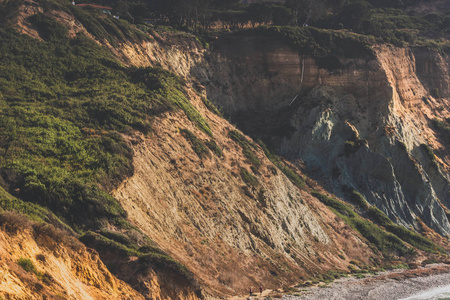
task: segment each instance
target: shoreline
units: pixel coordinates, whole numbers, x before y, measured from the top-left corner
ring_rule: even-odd
[[[314,287],[299,288],[299,292],[293,293],[296,295],[288,294],[283,295],[283,299],[295,300],[300,299],[316,300],[331,299],[390,300],[407,298],[413,296],[418,295],[429,290],[445,286],[450,286],[450,266],[445,264],[432,264],[421,268],[406,270],[396,270],[383,272],[377,275],[367,275],[367,277],[359,279],[354,277],[341,278],[331,283],[325,287],[313,286]]]

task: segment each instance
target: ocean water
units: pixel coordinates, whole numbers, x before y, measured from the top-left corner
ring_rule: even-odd
[[[431,300],[450,300],[450,285],[447,285],[422,292],[419,294],[411,296],[407,298],[401,299],[402,300],[426,300],[424,299]]]

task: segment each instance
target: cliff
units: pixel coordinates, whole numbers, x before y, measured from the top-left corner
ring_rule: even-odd
[[[448,55],[424,48],[401,49],[390,46],[373,46],[372,52],[363,57],[349,58],[344,55],[336,56],[338,66],[333,69],[321,67],[319,59],[303,54],[278,39],[261,35],[254,37],[233,36],[218,41],[209,62],[211,73],[199,78],[207,89],[209,98],[224,110],[245,130],[256,136],[264,137],[280,153],[293,160],[301,159],[312,174],[325,177],[331,191],[345,197],[345,190],[353,189],[363,194],[370,204],[376,205],[398,223],[418,229],[416,219],[420,218],[439,233],[448,235],[450,227],[442,205],[448,203],[449,196],[448,157],[445,141],[432,124],[434,120],[446,120],[449,114],[448,97]],[[440,98],[431,96],[436,89]],[[430,149],[441,155],[429,155]],[[221,78],[220,84],[213,78]]]
[[[222,36],[207,46],[191,34],[143,32],[125,22],[53,1],[21,1],[13,27],[26,35],[15,39],[10,28],[1,30],[1,39],[11,42],[2,54],[15,62],[1,66],[8,71],[0,99],[3,117],[1,143],[0,184],[9,193],[0,197],[2,208],[36,217],[31,202],[54,212],[71,227],[74,246],[54,243],[59,239],[53,235],[43,244],[38,223],[17,225],[25,230],[8,231],[6,222],[1,232],[11,278],[0,293],[13,297],[37,297],[40,290],[55,298],[59,294],[76,298],[191,299],[227,297],[246,294],[249,288],[263,284],[265,288],[287,290],[297,282],[327,280],[342,272],[369,270],[383,265],[386,258],[421,261],[428,255],[438,256],[448,244],[428,227],[445,236],[450,230],[446,214],[449,192],[447,141],[433,124],[449,117],[448,97],[448,56],[426,48],[401,49],[383,45],[363,48],[352,36],[350,47],[337,38],[333,55],[317,58],[279,38],[257,32]],[[428,234],[438,245],[385,219],[379,208],[395,223]],[[36,268],[30,274],[16,265],[21,257],[29,259]],[[54,282],[41,284],[43,274],[49,273]],[[257,137],[261,138],[283,158],[271,153]],[[26,69],[28,81],[14,73]],[[228,122],[209,100],[232,119]],[[43,55],[27,56],[34,49]],[[39,57],[47,57],[49,63],[39,62]],[[40,223],[53,223],[41,216]],[[54,267],[61,264],[63,275]],[[351,197],[358,194],[359,204]]]

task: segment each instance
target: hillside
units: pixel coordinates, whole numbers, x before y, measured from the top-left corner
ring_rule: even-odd
[[[0,285],[0,295],[6,298],[22,297],[37,298],[40,292],[51,297],[94,299],[201,299],[243,295],[261,284],[268,289],[289,291],[295,283],[329,281],[349,272],[360,273],[404,263],[420,263],[428,258],[445,260],[447,251],[449,187],[448,124],[449,117],[449,57],[445,50],[422,46],[402,48],[379,43],[372,38],[343,31],[282,27],[263,27],[224,34],[206,42],[188,32],[160,31],[145,25],[135,26],[92,9],[82,9],[62,0],[4,1],[0,2],[1,21],[0,36],[0,208],[2,269],[9,279]]]

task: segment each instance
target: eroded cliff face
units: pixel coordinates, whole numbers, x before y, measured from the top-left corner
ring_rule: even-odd
[[[185,265],[198,279],[206,295],[227,297],[247,292],[250,287],[262,284],[267,288],[279,288],[333,269],[346,270],[351,259],[368,265],[379,258],[366,241],[315,198],[295,186],[270,161],[251,139],[244,137],[250,148],[246,150],[229,135],[237,129],[230,123],[207,109],[201,98],[208,97],[221,107],[250,133],[263,135],[281,153],[298,165],[303,165],[332,192],[345,198],[349,190],[357,190],[365,196],[369,203],[377,205],[398,223],[417,228],[417,217],[442,234],[450,233],[450,227],[441,204],[449,205],[448,156],[442,155],[433,160],[424,144],[447,151],[430,127],[430,119],[449,117],[448,99],[435,99],[428,94],[431,88],[440,87],[444,96],[448,94],[448,79],[434,74],[444,74],[449,59],[436,53],[432,64],[425,63],[426,51],[378,47],[372,56],[357,58],[340,58],[340,67],[332,70],[321,69],[311,57],[300,55],[288,46],[273,39],[258,36],[220,39],[207,50],[192,36],[154,33],[151,40],[139,43],[125,42],[114,48],[105,41],[98,41],[111,49],[125,65],[163,67],[187,79],[186,91],[191,102],[211,126],[212,137],[200,130],[180,111],[167,113],[154,119],[151,134],[126,136],[133,148],[135,173],[112,192],[128,213],[131,222],[171,256]],[[124,263],[115,261],[115,255],[106,253],[101,260],[117,267],[116,274],[150,299],[197,299],[203,296],[171,276],[170,270],[163,272],[133,273],[139,266],[136,257]],[[110,298],[132,295],[132,299],[140,299],[129,286],[120,291],[121,281],[112,277],[92,285],[105,286]],[[85,291],[81,275],[73,277],[75,298],[106,298],[102,291]],[[67,25],[71,35],[88,32],[72,15],[54,13],[55,18]],[[207,148],[201,151],[182,133],[186,128],[203,143],[214,141],[224,154],[219,155]],[[77,259],[86,259],[86,265],[99,265],[103,273],[96,277],[108,277],[96,255],[91,261],[85,249]],[[25,24],[21,25],[26,33],[39,39],[39,34]],[[318,184],[310,180],[307,188],[323,190]],[[259,161],[258,167],[251,162],[247,150]],[[25,287],[24,292],[35,297],[33,288]],[[29,15],[41,10],[28,10]],[[45,265],[36,261],[39,269]]]
[[[207,89],[209,98],[224,109],[241,127],[255,135],[264,136],[281,153],[287,157],[303,160],[312,174],[324,175],[331,190],[344,197],[347,190],[355,190],[363,194],[370,204],[376,205],[398,223],[418,229],[416,218],[422,219],[432,228],[444,235],[450,234],[450,225],[441,204],[448,205],[449,198],[448,153],[443,142],[433,130],[431,124],[433,119],[446,119],[449,115],[448,87],[450,82],[448,78],[448,56],[427,49],[402,49],[386,46],[374,46],[373,55],[355,59],[339,58],[341,67],[330,70],[319,68],[314,59],[301,55],[281,42],[273,41],[266,37],[234,37],[218,42],[209,62],[210,73],[200,79]],[[429,153],[427,144],[441,154],[436,160]],[[433,98],[431,90],[441,90],[441,98]],[[220,83],[213,78],[221,78]]]
[[[262,164],[257,171],[253,170],[241,147],[229,137],[229,132],[236,129],[228,122],[205,109],[199,97],[192,93],[192,101],[207,119],[212,128],[214,140],[223,151],[223,156],[219,157],[210,152],[202,158],[197,155],[179,129],[186,128],[205,141],[212,139],[193,126],[186,118],[179,114],[170,114],[156,121],[152,135],[144,138],[135,148],[135,174],[118,188],[114,194],[128,212],[130,220],[162,248],[188,267],[200,280],[208,294],[226,296],[244,293],[249,287],[261,284],[268,288],[282,287],[327,269],[346,268],[350,257],[368,263],[371,256],[377,258],[357,235],[316,199],[296,187],[266,158],[258,145],[253,150]],[[258,179],[256,184],[247,184],[242,177],[242,167]],[[335,249],[344,249],[337,254]]]
[[[67,232],[56,229],[50,225],[31,223],[22,216],[14,214],[7,213],[1,215],[0,242],[0,295],[6,299],[144,299],[141,295],[124,282],[116,279],[108,270],[94,250],[87,248]]]

